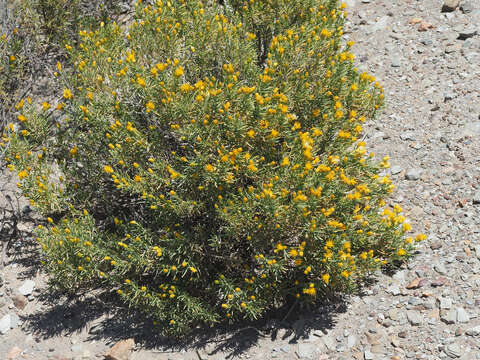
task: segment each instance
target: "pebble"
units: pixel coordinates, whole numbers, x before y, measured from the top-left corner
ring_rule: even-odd
[[[444,0],[441,11],[444,12],[450,12],[455,11],[455,10],[459,5],[460,0]]]
[[[300,345],[299,343],[297,354],[300,359],[312,359],[317,351],[317,347],[313,344],[305,343],[301,343]]]
[[[393,166],[392,166],[390,170],[392,175],[395,175],[400,173],[403,169],[401,166],[395,165]]]
[[[452,305],[453,302],[451,298],[446,298],[442,297],[438,299],[439,307],[441,309],[451,309]]]
[[[418,311],[407,311],[407,318],[409,322],[412,326],[417,326],[421,325],[423,321],[423,317],[421,315]]]
[[[458,358],[462,356],[462,350],[459,344],[455,343],[451,344],[450,344],[445,347],[445,354],[451,358]]]
[[[408,169],[405,175],[405,179],[410,180],[417,180],[419,179],[421,174],[421,170],[420,169],[416,169],[410,168],[412,169]]]
[[[364,353],[364,359],[367,360],[373,360],[375,359],[375,355],[370,351],[369,350],[365,350]]]
[[[29,279],[30,280],[26,280],[18,289],[18,291],[21,295],[25,296],[27,296],[31,295],[35,287],[35,283],[34,281]]]
[[[440,313],[440,318],[444,323],[449,324],[455,324],[456,320],[456,311],[454,310],[441,310]]]
[[[466,312],[464,308],[461,307],[456,309],[457,312],[456,317],[457,322],[462,323],[466,323],[470,321],[470,317],[468,313]]]
[[[0,334],[6,334],[10,329],[11,319],[10,314],[6,314],[8,315],[4,315],[0,320]]]
[[[479,205],[480,203],[480,190],[478,191],[473,195],[472,199],[472,203],[475,205]],[[480,258],[478,254],[477,257],[479,257]]]
[[[469,329],[468,329],[465,331],[466,335],[473,336],[479,336],[480,334],[480,325]]]

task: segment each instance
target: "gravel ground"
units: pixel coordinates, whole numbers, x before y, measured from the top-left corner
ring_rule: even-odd
[[[393,274],[378,274],[376,282],[364,289],[364,294],[321,309],[315,314],[297,314],[297,320],[287,324],[271,321],[258,330],[248,327],[214,336],[204,336],[205,342],[165,346],[164,341],[151,335],[148,326],[131,327],[132,315],[109,310],[98,300],[87,299],[77,303],[54,296],[45,299],[45,276],[31,271],[39,257],[19,242],[23,255],[8,259],[0,284],[0,354],[11,359],[100,359],[116,343],[111,359],[169,359],[174,360],[243,358],[252,359],[480,359],[480,1],[430,0],[347,0],[350,12],[345,36],[355,41],[358,68],[373,73],[384,86],[388,103],[384,112],[376,121],[365,126],[366,143],[379,158],[389,154],[392,166],[388,171],[397,187],[392,200],[407,210],[407,216],[416,231],[428,233],[428,239],[420,245],[416,256],[410,263]],[[137,345],[129,352],[134,342],[119,341],[133,337]],[[28,225],[22,222],[20,231],[28,231]]]

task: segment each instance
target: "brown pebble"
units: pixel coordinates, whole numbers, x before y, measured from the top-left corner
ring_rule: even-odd
[[[106,360],[128,360],[130,357],[130,353],[133,348],[135,345],[134,339],[130,338],[131,339],[122,340],[118,342],[110,349],[108,351],[104,356]]]
[[[25,308],[28,302],[28,300],[25,296],[21,294],[16,294],[12,299],[14,305],[17,309],[22,310]]]

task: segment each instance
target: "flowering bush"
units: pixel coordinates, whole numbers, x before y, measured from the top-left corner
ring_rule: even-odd
[[[414,239],[398,205],[387,207],[385,199],[394,188],[388,176],[378,176],[382,167],[388,167],[388,157],[378,164],[359,139],[364,121],[375,116],[383,101],[383,90],[374,77],[357,71],[353,64],[352,43],[341,41],[345,7],[335,0],[205,1],[157,0],[154,5],[138,3],[135,21],[125,30],[113,22],[101,24],[96,31],[82,31],[78,47],[66,46],[74,69],[66,72],[58,63],[59,80],[64,86],[63,97],[56,107],[45,102],[39,111],[22,101],[18,106],[21,130],[4,134],[2,144],[8,147],[9,168],[20,176],[19,185],[35,207],[49,220],[37,232],[46,257],[45,263],[57,285],[71,291],[83,288],[101,288],[116,291],[125,302],[148,313],[160,324],[179,333],[198,324],[256,317],[293,299],[306,304],[331,293],[351,291],[368,273],[411,254]]]

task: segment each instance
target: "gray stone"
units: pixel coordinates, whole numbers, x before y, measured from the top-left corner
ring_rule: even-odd
[[[447,270],[444,264],[444,263],[441,263],[441,262],[434,265],[434,270],[439,273],[439,274],[444,275],[447,273]]]
[[[281,347],[280,346],[280,351],[281,351],[285,353],[290,353],[291,349],[290,345],[285,345]]]
[[[440,318],[444,323],[449,324],[454,324],[456,321],[456,311],[452,310],[441,310],[440,313]]]
[[[71,351],[74,353],[80,353],[84,351],[82,344],[75,344],[71,346]]]
[[[480,334],[480,325],[466,330],[465,333],[470,336],[479,336]]]
[[[450,298],[449,298],[442,297],[438,299],[439,308],[443,310],[446,310],[451,309],[453,300]]]
[[[405,179],[410,180],[417,180],[419,179],[421,174],[421,170],[419,169],[412,169],[414,168],[407,170],[406,174],[405,175]]]
[[[347,348],[351,349],[352,348],[356,345],[357,339],[355,335],[349,335],[347,338]]]
[[[6,334],[11,328],[11,314],[7,314],[0,319],[0,334]]]
[[[316,345],[307,343],[302,343],[298,345],[298,349],[297,354],[300,359],[312,359],[317,351]]]
[[[458,358],[462,356],[462,350],[459,344],[455,343],[453,343],[446,346],[444,351],[446,355],[450,357],[451,358]]]
[[[412,326],[417,326],[423,323],[423,318],[419,312],[411,310],[412,311],[407,311],[407,318],[409,322]]]
[[[392,59],[391,66],[397,68],[401,67],[401,59],[397,56]]]
[[[398,174],[403,170],[401,166],[395,165],[393,166],[392,166],[390,170],[391,170],[391,174],[394,175]]]
[[[472,199],[472,203],[475,205],[476,205],[480,204],[480,191],[477,191],[474,195]],[[476,254],[479,259],[480,259],[480,251],[476,251]],[[480,246],[479,247],[480,249]]]
[[[375,358],[374,354],[370,351],[369,350],[365,350],[364,353],[364,359],[367,360],[374,360]]]
[[[460,10],[465,14],[467,14],[473,12],[474,8],[472,2],[468,1],[463,1],[460,5]]]
[[[470,321],[470,317],[469,315],[464,308],[460,307],[455,310],[457,311],[456,318],[457,322],[462,323],[466,323]]]
[[[465,26],[463,25],[456,26],[454,29],[458,34],[458,39],[463,40],[465,40],[474,36],[478,34],[478,30],[474,25],[470,24]]]
[[[17,327],[19,325],[20,321],[19,316],[17,314],[13,313],[11,314],[10,315],[10,328],[13,329]]]
[[[26,296],[30,295],[33,291],[35,287],[35,282],[32,280],[27,280],[18,288],[18,292],[23,295]]]
[[[388,293],[392,294],[393,296],[397,296],[401,294],[401,292],[399,286],[396,284],[391,284],[385,291]]]

